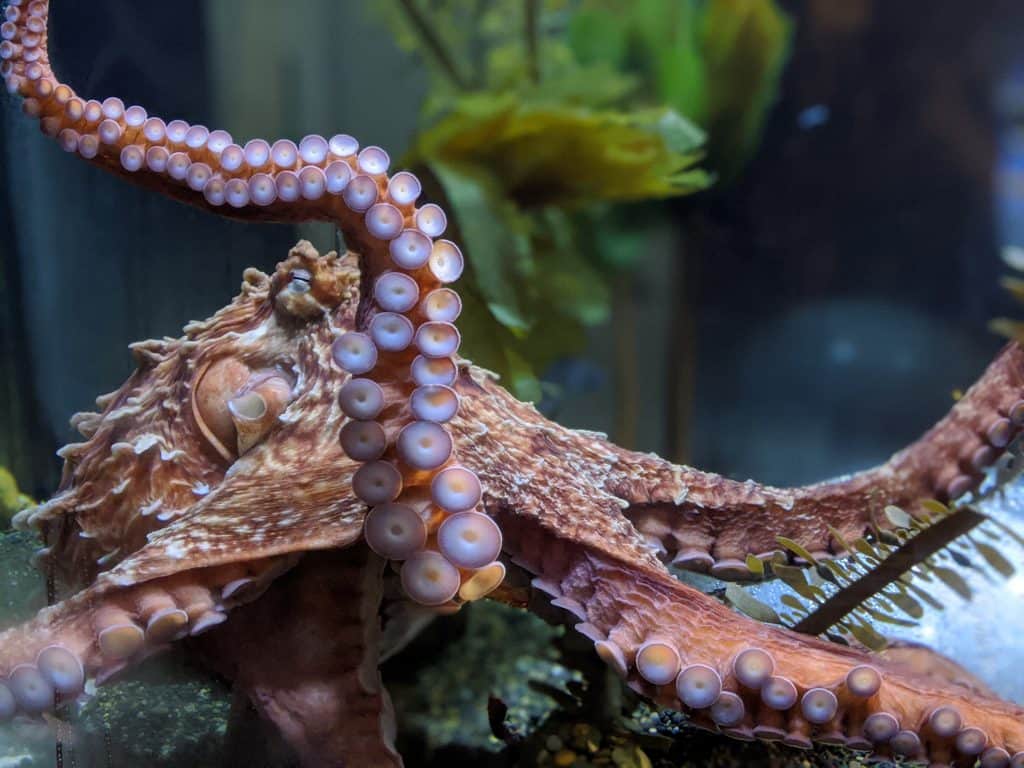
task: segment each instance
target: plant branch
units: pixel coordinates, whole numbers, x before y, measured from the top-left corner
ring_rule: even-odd
[[[444,45],[439,36],[416,5],[414,0],[399,0],[399,4],[405,12],[420,38],[424,46],[429,50],[451,82],[459,89],[463,90],[467,89],[467,84]]]
[[[531,81],[535,84],[540,83],[539,50],[539,37],[538,33],[539,13],[539,0],[525,0],[525,28],[527,52],[528,70]]]
[[[911,569],[946,547],[953,541],[967,533],[988,518],[970,507],[958,507],[955,512],[934,523],[898,548],[876,566],[867,574],[839,590],[813,611],[791,628],[795,631],[806,634],[820,635],[836,624],[861,605]]]

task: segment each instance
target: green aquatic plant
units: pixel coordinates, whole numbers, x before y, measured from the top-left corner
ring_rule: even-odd
[[[419,129],[405,162],[425,172],[446,200],[469,263],[463,289],[465,347],[477,362],[499,373],[520,398],[540,400],[539,374],[552,362],[579,351],[587,329],[609,320],[613,280],[643,254],[633,213],[628,236],[614,207],[690,195],[710,187],[716,172],[731,173],[753,145],[774,88],[788,42],[788,24],[771,0],[761,0],[737,10],[718,0],[682,3],[683,14],[668,13],[664,1],[619,7],[614,3],[500,2],[395,0],[380,9],[401,47],[422,57],[432,78]],[[724,141],[711,140],[729,162],[710,166],[705,162],[706,132],[697,124],[723,132]],[[675,20],[669,30],[651,22],[660,15]]]
[[[535,373],[559,357],[577,351],[585,336],[581,329],[606,321],[609,312],[612,265],[588,253],[594,235],[585,233],[599,221],[598,204],[683,194],[706,186],[707,175],[693,168],[703,135],[679,116],[665,110],[621,113],[526,102],[514,95],[492,95],[461,99],[454,112],[421,136],[414,149],[413,165],[427,168],[440,184],[454,214],[472,275],[464,293],[466,345],[478,363],[501,372],[521,396],[539,400]]]
[[[611,58],[618,69],[632,73],[643,83],[650,97],[686,116],[709,134],[710,167],[718,174],[729,179],[738,172],[757,145],[767,111],[775,97],[792,38],[792,25],[773,0],[588,0],[572,20],[570,32],[573,48],[583,61],[590,62]]]
[[[797,632],[856,642],[877,651],[887,647],[887,640],[878,630],[879,625],[914,626],[924,615],[924,605],[940,611],[945,607],[932,588],[941,585],[967,601],[973,594],[965,573],[972,570],[989,577],[1010,578],[1017,569],[1000,550],[1009,540],[1024,547],[1024,540],[1007,527],[969,504],[946,505],[931,499],[915,517],[894,506],[886,507],[886,526],[876,526],[869,536],[850,541],[833,529],[829,529],[845,556],[837,559],[821,559],[786,537],[777,538],[782,549],[766,562],[750,555],[746,561],[753,576],[760,579],[775,577],[784,585],[777,609],[754,597],[749,588],[733,583],[726,588],[726,598],[735,608],[761,621],[787,626]],[[1016,449],[996,472],[995,483],[976,500],[988,498],[1020,474],[1021,457]],[[801,565],[790,564],[789,558],[797,558]]]
[[[29,507],[34,506],[36,502],[30,497],[19,490],[17,482],[12,473],[4,467],[0,466],[0,528],[9,528],[12,517],[17,513]]]

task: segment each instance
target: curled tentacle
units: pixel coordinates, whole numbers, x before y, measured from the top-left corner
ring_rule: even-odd
[[[11,4],[0,45],[1,75],[8,91],[23,96],[23,112],[38,121],[44,133],[56,139],[63,148],[107,170],[177,199],[230,217],[272,221],[329,221],[337,224],[352,247],[364,257],[367,273],[378,274],[388,266],[388,248],[404,230],[421,233],[429,242],[444,232],[447,218],[437,205],[415,206],[422,186],[408,171],[388,176],[390,160],[385,150],[370,145],[360,151],[358,142],[343,133],[329,138],[310,134],[297,143],[288,139],[235,141],[228,132],[150,114],[140,105],[125,107],[121,99],[87,100],[57,78],[50,64],[47,33],[49,0]],[[450,257],[446,264],[437,280],[448,282],[453,269]],[[419,264],[425,264],[432,246],[418,244],[427,251]]]

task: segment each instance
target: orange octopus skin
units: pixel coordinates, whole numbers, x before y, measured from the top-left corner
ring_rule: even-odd
[[[456,357],[457,297],[437,293],[434,305],[413,302],[457,277],[462,261],[455,244],[441,240],[445,215],[434,205],[417,206],[419,183],[409,174],[387,175],[387,153],[371,147],[358,154],[350,136],[236,146],[225,133],[160,120],[115,99],[87,103],[52,75],[47,47],[48,2],[17,0],[6,5],[0,29],[0,75],[47,134],[91,162],[180,200],[231,216],[281,221],[326,220],[337,224],[357,254],[321,256],[301,242],[271,277],[247,270],[241,296],[207,322],[187,325],[184,338],[134,345],[139,368],[119,390],[97,401],[101,412],[73,418],[86,441],[64,448],[65,472],[58,496],[17,521],[41,531],[49,564],[82,590],[0,636],[0,717],[37,715],[80,693],[88,676],[100,682],[172,642],[183,640],[248,694],[308,765],[401,765],[392,745],[390,707],[376,673],[382,563],[359,539],[380,550],[364,500],[381,490],[409,510],[396,529],[413,544],[402,582],[443,612],[496,587],[506,567],[523,567],[630,686],[659,703],[687,710],[696,723],[738,739],[762,738],[807,748],[814,741],[940,764],[1024,765],[1024,710],[981,691],[917,673],[912,666],[755,623],[674,579],[661,560],[724,577],[742,576],[744,557],[770,555],[785,534],[814,553],[839,553],[829,528],[853,538],[868,529],[889,502],[913,509],[928,497],[955,498],[970,490],[1024,424],[1024,350],[1011,343],[942,423],[877,470],[797,490],[735,482],[618,448],[599,435],[563,429],[506,393],[491,375]],[[499,530],[500,561],[458,551],[468,540],[444,543],[437,527],[468,513],[477,531]],[[454,394],[415,403],[424,380],[449,385]],[[352,400],[349,371],[369,380]],[[274,642],[292,649],[267,670]],[[434,490],[446,469],[466,473]],[[403,443],[409,424],[429,424]],[[397,293],[378,290],[389,274]],[[292,617],[283,627],[275,618],[287,609]],[[312,644],[297,628],[315,628]]]

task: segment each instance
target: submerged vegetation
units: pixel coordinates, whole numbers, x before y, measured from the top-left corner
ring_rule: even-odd
[[[421,57],[429,65],[431,87],[422,112],[419,131],[405,162],[432,178],[453,219],[469,265],[462,284],[464,348],[474,361],[501,374],[506,385],[520,398],[541,401],[541,378],[548,366],[581,350],[586,329],[609,320],[613,282],[643,256],[643,225],[665,214],[652,202],[696,193],[735,173],[756,144],[765,111],[771,103],[788,46],[791,26],[772,0],[667,0],[566,2],[451,0],[394,0],[380,10],[402,48]]]
[[[0,530],[9,527],[12,517],[22,510],[35,505],[35,501],[26,494],[19,490],[16,478],[7,468],[0,466]]]
[[[933,587],[941,585],[966,601],[972,597],[972,588],[962,572],[976,571],[988,578],[1010,578],[1017,569],[998,548],[1011,541],[1024,547],[1024,541],[1010,529],[967,503],[950,507],[933,500],[914,518],[895,506],[887,508],[888,526],[874,529],[871,536],[847,542],[838,531],[832,531],[846,555],[832,560],[816,557],[789,539],[779,537],[781,551],[767,562],[748,556],[748,566],[755,578],[776,578],[785,586],[775,600],[779,610],[753,596],[750,588],[731,583],[726,590],[726,597],[735,608],[763,622],[783,625],[804,634],[825,635],[835,641],[862,645],[878,652],[888,646],[888,640],[878,629],[914,626],[924,616],[925,606],[938,611],[946,606]],[[1015,452],[1004,463],[1011,478],[1019,474],[1020,454]],[[789,565],[788,557],[798,558],[804,565]]]

